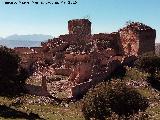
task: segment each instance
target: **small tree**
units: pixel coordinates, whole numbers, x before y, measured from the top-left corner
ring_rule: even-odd
[[[135,63],[136,66],[140,69],[144,71],[149,73],[151,78],[153,78],[153,80],[156,76],[156,75],[160,70],[160,56],[157,56],[153,54],[147,54],[143,55],[140,57],[139,58]]]

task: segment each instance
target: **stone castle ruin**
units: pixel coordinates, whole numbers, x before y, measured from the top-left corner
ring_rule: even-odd
[[[128,59],[134,57],[132,56],[138,57],[137,56],[147,52],[155,52],[155,46],[156,30],[152,29],[152,28],[141,23],[137,23],[133,22],[127,26],[121,29],[117,32],[109,33],[111,34],[105,33],[91,34],[91,22],[87,19],[75,19],[68,21],[68,26],[69,34],[61,35],[57,38],[50,39],[46,42],[41,42],[41,47],[23,48],[15,48],[15,51],[22,57],[21,63],[23,67],[29,69],[32,65],[36,65],[34,72],[35,73],[42,76],[46,76],[46,82],[43,81],[42,87],[46,86],[45,87],[46,91],[51,95],[55,94],[56,90],[62,91],[67,93],[67,97],[75,97],[84,93],[90,88],[100,82],[106,79],[120,66]],[[54,76],[65,76],[64,79],[57,78]]]

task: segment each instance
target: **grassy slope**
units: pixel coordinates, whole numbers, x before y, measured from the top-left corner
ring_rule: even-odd
[[[149,116],[149,120],[160,120],[160,91],[157,90],[151,87],[146,81],[148,74],[140,72],[136,69],[130,68],[129,67],[126,75],[124,79],[127,81],[131,82],[129,83],[135,83],[133,82],[139,83],[143,83],[139,85],[136,85],[136,88],[141,94],[149,99],[149,102],[150,104],[146,111],[146,112]],[[135,87],[133,84],[131,85]]]
[[[0,105],[5,105],[10,107],[18,111],[20,111],[24,112],[28,114],[31,112],[32,112],[39,115],[42,118],[49,120],[84,120],[83,116],[80,109],[81,106],[78,101],[77,104],[72,103],[60,105],[45,103],[41,104],[37,103],[30,103],[25,101],[28,100],[36,100],[40,98],[38,97],[37,97],[29,95],[26,95],[21,98],[25,99],[24,104],[23,102],[20,104],[16,106],[10,104],[16,103],[15,102],[15,98],[11,98],[11,99],[4,97],[0,97]],[[147,75],[138,71],[135,69],[129,69],[128,67],[128,71],[124,79],[134,87],[142,94],[148,98],[150,102],[150,105],[146,111],[149,116],[149,119],[152,120],[160,120],[160,91],[157,91],[151,87],[147,85],[145,84],[147,84],[144,80],[146,79]],[[0,119],[4,119],[1,114],[1,111],[0,114]],[[140,85],[144,83],[144,85],[140,86]],[[8,118],[8,120],[10,119],[12,118]]]
[[[69,120],[83,120],[83,118],[82,113],[81,113],[79,108],[76,108],[71,102],[70,105],[65,107],[64,105],[53,105],[48,103],[47,105],[47,103],[42,105],[40,104],[26,104],[26,103],[15,106],[14,104],[13,106],[10,104],[14,103],[15,99],[13,98],[14,99],[9,99],[4,97],[0,97],[0,101],[1,105],[5,105],[18,111],[20,111],[24,112],[28,114],[31,112],[37,114],[42,118],[49,120],[64,120],[62,119]],[[27,96],[26,95],[27,99],[31,99],[33,100],[32,96]],[[3,117],[0,117],[0,119],[4,119]],[[1,116],[1,112],[0,111],[0,116]],[[12,118],[7,118],[10,119]],[[20,119],[22,119],[21,117]]]

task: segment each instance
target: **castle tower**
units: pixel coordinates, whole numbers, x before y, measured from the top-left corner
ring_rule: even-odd
[[[68,22],[68,26],[69,34],[81,34],[86,35],[91,34],[91,22],[87,19],[75,19],[73,20],[69,20]]]
[[[133,22],[128,25],[129,26],[122,28],[124,29],[119,30],[120,38],[123,49],[124,54],[127,55],[137,55],[135,56],[141,55],[148,52],[152,52],[155,53],[155,42],[156,34],[156,30],[151,28],[151,27],[145,25],[141,23],[135,22]]]

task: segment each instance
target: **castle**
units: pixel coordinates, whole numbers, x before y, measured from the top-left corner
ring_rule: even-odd
[[[89,88],[95,85],[105,79],[113,73],[116,69],[119,66],[126,63],[126,61],[130,59],[134,56],[136,57],[144,53],[151,52],[155,52],[155,46],[156,30],[146,25],[139,23],[132,22],[125,27],[121,29],[117,32],[115,32],[108,34],[107,33],[91,34],[91,22],[87,19],[76,19],[68,21],[68,26],[69,34],[61,35],[57,38],[50,39],[46,42],[41,42],[41,47],[23,48],[14,48],[15,50],[22,58],[21,63],[23,67],[29,69],[33,63],[38,61],[42,61],[49,66],[52,67],[54,72],[51,74],[59,75],[68,76],[67,82],[68,81],[72,84],[67,86],[69,96],[76,97],[77,95],[85,93]]]

